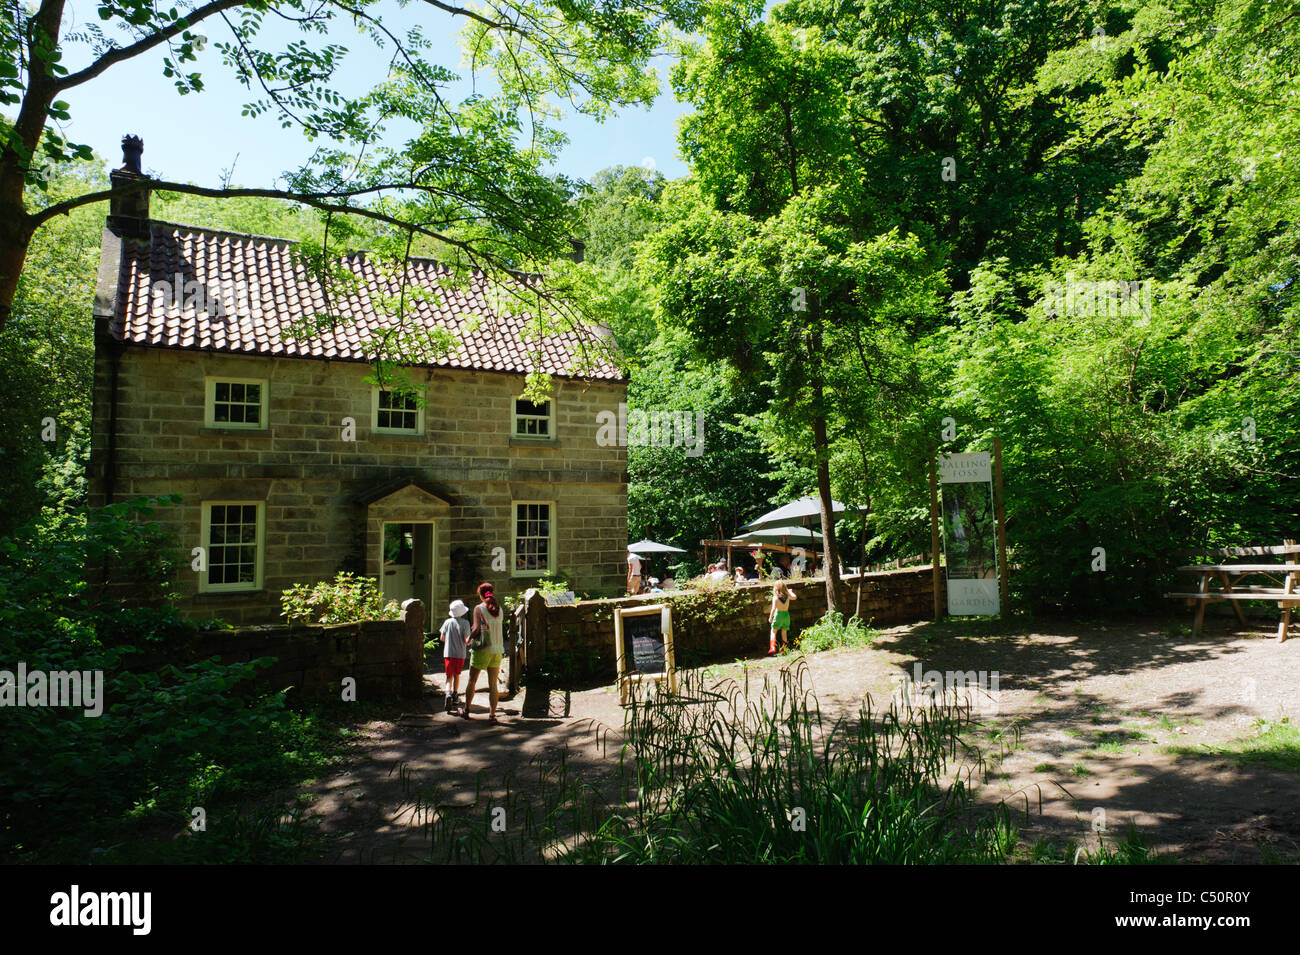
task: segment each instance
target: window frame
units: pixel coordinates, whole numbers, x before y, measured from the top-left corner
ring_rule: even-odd
[[[264,378],[247,378],[217,375],[205,375],[204,424],[206,428],[229,430],[252,431],[267,430],[269,411],[269,380]],[[259,385],[260,389],[259,421],[256,425],[243,422],[217,421],[215,417],[216,403],[216,386],[223,383],[228,384]]]
[[[552,442],[556,440],[557,403],[554,395],[547,400],[548,414],[544,419],[540,416],[534,415],[520,415],[517,409],[518,401],[525,400],[522,394],[515,394],[512,398],[510,404],[510,429],[509,436],[511,440],[515,440],[535,442]],[[548,433],[544,435],[522,434],[518,432],[518,424],[522,416],[525,420],[546,420]]]
[[[511,518],[510,534],[511,548],[510,571],[512,577],[540,578],[554,573],[557,563],[556,557],[557,545],[556,502],[552,500],[521,499],[511,501]],[[519,539],[518,530],[518,507],[527,505],[545,505],[548,509],[547,516],[548,530],[547,565],[541,569],[519,569],[518,564],[519,555],[518,550]]]
[[[246,500],[206,499],[201,502],[201,516],[200,539],[204,548],[205,566],[199,577],[199,593],[247,593],[261,591],[264,587],[264,571],[266,538],[265,515],[265,501]],[[251,583],[230,583],[214,584],[209,580],[212,566],[211,513],[214,506],[254,506],[256,510],[256,527],[254,579]]]
[[[383,389],[378,386],[372,386],[372,400],[370,422],[372,432],[377,434],[388,435],[422,436],[426,434],[425,413],[425,406],[417,398],[415,408],[406,410],[414,410],[416,417],[416,425],[414,429],[383,427],[379,425],[380,399],[381,391],[391,394],[395,393],[393,389]],[[391,411],[395,409],[383,409]]]

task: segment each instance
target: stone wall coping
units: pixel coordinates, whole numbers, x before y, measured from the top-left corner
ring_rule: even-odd
[[[770,580],[736,582],[732,580],[723,582],[704,588],[683,588],[658,594],[644,594],[631,596],[581,599],[570,605],[561,605],[549,609],[557,610],[567,606],[577,606],[585,604],[632,604],[651,603],[684,594],[706,594],[711,592],[743,589],[748,590],[771,587],[778,581]],[[900,575],[914,575],[919,572],[932,570],[932,565],[926,564],[866,573],[841,576],[841,585],[851,582],[856,583],[860,578],[864,581]],[[825,585],[825,576],[785,579],[787,585],[797,587],[812,584]]]

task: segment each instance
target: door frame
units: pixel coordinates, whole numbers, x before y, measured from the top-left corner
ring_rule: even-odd
[[[380,583],[380,591],[382,596],[385,565],[383,544],[385,529],[388,525],[423,525],[429,528],[428,550],[429,554],[426,583],[423,594],[418,591],[422,588],[417,587],[413,597],[422,601],[426,608],[426,630],[433,617],[432,608],[436,582],[435,571],[437,564],[437,522],[434,520],[380,519],[380,544],[377,555],[377,578]],[[415,563],[417,550],[413,540],[412,553],[412,573],[418,573],[420,569]]]

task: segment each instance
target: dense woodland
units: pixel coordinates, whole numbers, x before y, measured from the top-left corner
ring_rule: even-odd
[[[280,71],[303,80],[290,104],[271,97],[260,110],[292,109],[311,133],[366,142],[368,110],[426,123],[408,149],[380,150],[347,189],[338,185],[343,152],[278,193],[166,183],[152,198],[155,218],[299,239],[316,252],[351,247],[455,257],[464,265],[546,270],[572,315],[612,328],[628,368],[632,408],[703,411],[706,449],[629,447],[629,533],[694,549],[700,539],[727,535],[770,505],[820,490],[870,513],[837,529],[846,563],[925,553],[929,544],[927,463],[938,453],[1003,448],[1012,599],[1018,609],[1094,611],[1156,605],[1176,548],[1277,542],[1300,529],[1300,1],[1169,0],[1165,2],[798,0],[751,3],[567,4],[563,31],[543,4],[515,3],[521,47],[481,47],[504,81],[498,98],[446,105],[415,44],[399,79],[350,105],[300,91],[329,83],[335,55],[302,48],[280,61],[225,48],[226,66],[248,79]],[[0,301],[0,483],[7,495],[0,521],[0,648],[37,663],[111,666],[132,647],[169,639],[184,625],[165,609],[165,566],[126,504],[109,514],[84,513],[93,344],[91,310],[110,154],[93,155],[58,132],[57,76],[39,22],[7,14],[0,42],[0,261],[22,266],[11,300]],[[200,793],[239,793],[260,765],[244,757],[268,744],[263,714],[226,699],[239,668],[203,666],[118,684],[118,695],[145,715],[67,737],[42,712],[27,711],[29,746],[3,753],[14,832],[41,819],[56,832],[62,817],[41,803],[81,786],[112,794],[113,812],[177,811]],[[651,97],[645,59],[666,34],[675,48],[671,87],[691,108],[676,143],[691,173],[674,181],[637,167],[609,168],[585,183],[545,171],[563,136],[553,123],[522,146],[518,116],[549,96],[595,114]],[[139,568],[152,589],[152,616],[97,604],[80,583],[87,556]],[[190,67],[198,51],[177,17],[131,1],[100,12],[175,39],[165,75],[199,95]],[[400,164],[427,157],[430,183],[365,207],[367,191],[407,175]],[[308,753],[313,724],[281,714],[274,746]],[[562,262],[570,235],[586,243],[582,265]],[[241,29],[254,33],[264,5],[246,4]],[[494,24],[470,19],[473,42],[488,43]],[[19,856],[44,845],[35,839],[0,847]],[[1107,549],[1106,573],[1090,572],[1096,546]],[[42,439],[44,418],[57,420],[54,441]],[[503,183],[510,203],[482,183]]]
[[[570,201],[555,217],[586,244],[582,310],[614,328],[628,364],[633,408],[704,411],[707,452],[692,460],[679,448],[630,448],[629,533],[694,548],[701,538],[727,535],[769,503],[817,490],[819,451],[836,500],[868,505],[866,560],[925,552],[928,540],[926,462],[937,451],[989,450],[994,434],[1002,438],[1015,598],[1036,607],[1150,598],[1174,547],[1279,542],[1300,518],[1296,275],[1300,181],[1296,175],[1296,5],[1248,2],[1114,5],[1099,11],[1074,3],[993,4],[937,10],[930,4],[791,2],[771,10],[729,4],[707,12],[701,35],[683,42],[671,78],[676,95],[694,108],[679,132],[693,174],[674,182],[640,168],[615,168],[566,188]],[[89,417],[90,307],[103,202],[51,220],[36,232],[1,348],[5,351],[4,485],[12,490],[3,519],[11,532],[49,503],[76,501]],[[163,193],[154,199],[155,217],[313,241],[326,214],[272,199],[216,199]],[[63,163],[37,204],[103,187],[103,161]],[[344,241],[371,248],[395,230],[364,220]],[[854,521],[839,528],[847,560],[858,561],[864,530]],[[1090,574],[1090,552],[1107,548],[1107,574]],[[57,441],[41,441],[40,419],[57,417]],[[955,419],[957,439],[942,441],[942,418]],[[1126,307],[1106,288],[1135,289]]]

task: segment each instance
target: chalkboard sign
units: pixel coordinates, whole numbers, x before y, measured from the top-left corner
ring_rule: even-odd
[[[662,673],[666,669],[665,648],[665,636],[662,631],[660,615],[625,618],[623,626],[624,646],[624,657],[627,664],[627,671],[645,674]]]
[[[618,608],[615,612],[615,640],[621,703],[627,704],[634,684],[667,680],[672,692],[676,692],[675,665],[670,607],[661,605],[626,608]]]

